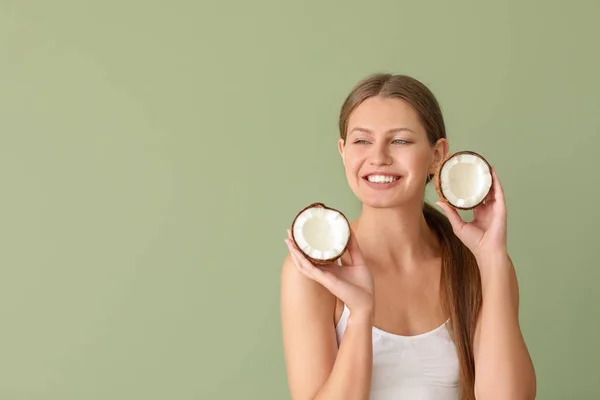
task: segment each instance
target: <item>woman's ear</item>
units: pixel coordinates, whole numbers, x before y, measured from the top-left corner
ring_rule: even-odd
[[[338,141],[338,150],[342,159],[342,160],[345,165],[345,155],[344,150],[345,140],[341,138]]]
[[[439,138],[433,147],[433,154],[431,166],[429,172],[430,174],[434,174],[441,162],[445,159],[448,154],[449,150],[449,145],[447,139],[443,138]]]

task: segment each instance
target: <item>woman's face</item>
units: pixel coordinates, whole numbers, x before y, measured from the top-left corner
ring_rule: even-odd
[[[393,207],[416,201],[422,202],[427,176],[435,171],[435,163],[440,161],[447,152],[447,143],[443,138],[434,146],[430,145],[424,128],[416,111],[405,101],[393,98],[371,97],[359,105],[351,114],[348,123],[346,140],[339,140],[339,150],[342,156],[349,185],[357,197],[366,205],[373,207]]]

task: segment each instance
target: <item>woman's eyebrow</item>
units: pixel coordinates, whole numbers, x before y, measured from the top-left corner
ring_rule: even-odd
[[[407,132],[416,133],[415,131],[407,127],[400,127],[396,128],[393,128],[385,132],[388,134],[396,133],[401,132]],[[373,134],[373,131],[370,130],[366,128],[360,127],[354,127],[350,132],[350,134],[356,131],[356,132],[360,132],[368,134]]]

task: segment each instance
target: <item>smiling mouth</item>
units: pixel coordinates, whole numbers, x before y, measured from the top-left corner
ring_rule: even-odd
[[[400,179],[400,176],[380,175],[369,175],[363,178],[364,179],[372,183],[379,183],[383,184],[388,183],[392,183]]]

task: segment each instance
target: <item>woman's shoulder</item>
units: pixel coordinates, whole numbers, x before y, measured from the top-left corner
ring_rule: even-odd
[[[282,305],[289,304],[295,307],[299,307],[313,314],[328,314],[332,316],[335,308],[337,298],[321,284],[303,275],[294,264],[292,257],[288,254],[284,259],[281,267],[280,290]]]

